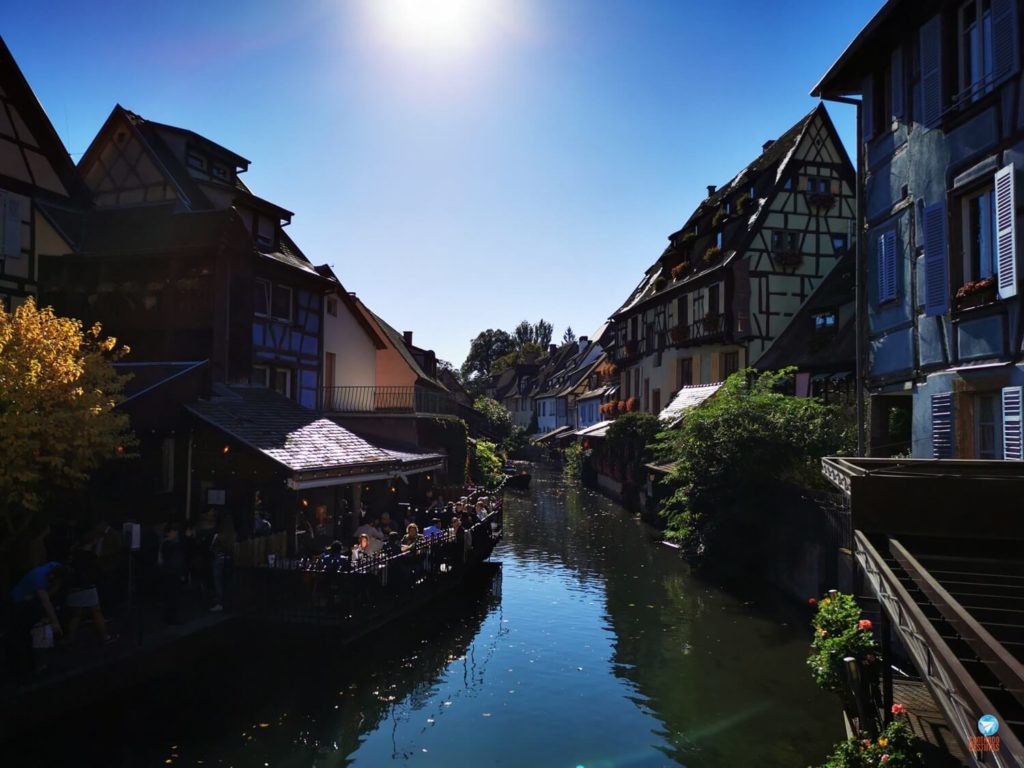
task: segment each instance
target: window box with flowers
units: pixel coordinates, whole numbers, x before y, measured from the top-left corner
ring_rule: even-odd
[[[712,222],[713,227],[717,227],[722,224],[727,220],[729,215],[724,208],[719,208],[713,217]]]
[[[684,261],[672,268],[671,273],[673,279],[678,280],[682,278],[690,266],[689,262]]]
[[[836,196],[829,192],[808,192],[806,197],[809,208],[821,210],[830,210],[836,204]]]
[[[955,294],[957,309],[962,310],[969,309],[993,303],[996,299],[996,286],[993,278],[985,278],[980,280],[969,282],[959,288]]]
[[[709,263],[713,261],[722,255],[722,248],[718,246],[710,246],[705,252],[704,257],[704,261]]]
[[[679,344],[689,339],[689,325],[681,324],[673,327],[670,332],[673,343]]]
[[[626,357],[631,357],[635,356],[638,352],[638,342],[635,340],[629,340],[625,342],[625,353]]]

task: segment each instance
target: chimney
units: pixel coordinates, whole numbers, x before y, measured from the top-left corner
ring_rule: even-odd
[[[766,140],[762,146],[762,152],[766,152],[775,142],[774,138],[773,139]]]
[[[555,353],[557,349],[557,345],[552,343],[553,344],[549,344],[549,348],[548,350],[549,354],[553,354]]]
[[[588,341],[588,337],[586,336],[581,336],[578,338],[578,342],[581,348],[585,347],[587,345]]]
[[[410,347],[413,345],[413,331],[403,331],[403,338],[406,345]]]
[[[716,185],[707,185],[708,198],[709,197],[711,196],[715,193],[716,189]]]

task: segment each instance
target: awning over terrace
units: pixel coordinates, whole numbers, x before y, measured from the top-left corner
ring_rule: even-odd
[[[563,426],[542,434],[531,438],[531,442],[538,444],[550,441],[561,434],[572,430],[572,428],[568,426]]]
[[[659,413],[659,420],[663,423],[667,423],[669,428],[673,428],[680,423],[686,411],[697,407],[715,394],[721,387],[723,383],[713,383],[715,384],[687,386],[682,387],[669,404]]]
[[[591,426],[578,430],[574,434],[577,436],[586,438],[590,437],[595,438],[604,438],[607,434],[608,430],[613,423],[613,420],[604,420]]]

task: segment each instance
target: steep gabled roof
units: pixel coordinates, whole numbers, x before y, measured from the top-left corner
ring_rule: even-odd
[[[10,162],[18,162],[21,167],[17,176],[11,178],[34,179],[34,185],[37,189],[72,198],[77,203],[83,205],[88,203],[89,195],[63,143],[19,67],[4,40],[0,36],[0,90],[18,113],[14,123],[10,126],[11,138],[17,137],[22,142],[35,144],[48,168],[39,167],[30,161],[26,163],[20,152],[10,158]],[[51,177],[47,171],[52,171],[60,185],[50,184],[44,177]],[[67,195],[62,195],[57,186],[63,186]],[[8,130],[0,127],[0,135]],[[25,130],[29,133],[26,137],[20,134]],[[6,112],[2,122],[7,123]],[[0,176],[4,175],[0,168]]]
[[[366,304],[357,298],[354,298],[358,305],[377,326],[384,337],[390,344],[402,357],[421,383],[432,385],[444,391],[449,391],[441,382],[427,374],[419,364],[412,352],[406,344],[402,335],[379,316],[369,309]]]
[[[644,277],[619,309],[613,314],[613,318],[621,317],[663,292],[669,292],[689,283],[699,281],[707,275],[727,267],[737,255],[745,251],[754,233],[761,227],[768,212],[768,203],[778,191],[793,156],[806,130],[813,120],[820,117],[826,121],[834,135],[835,130],[823,104],[818,105],[764,149],[754,160],[701,202],[679,230],[670,236],[670,244],[660,258],[646,270]],[[670,281],[662,290],[657,287],[658,278],[668,278],[663,260],[676,246],[684,234],[722,205],[728,199],[752,185],[766,191],[765,196],[749,202],[748,207],[740,216],[737,226],[731,226],[721,246],[723,254],[716,262],[695,268],[680,281]]]

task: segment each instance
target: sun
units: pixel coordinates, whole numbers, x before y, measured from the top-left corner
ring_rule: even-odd
[[[408,49],[451,54],[478,48],[484,44],[495,20],[495,0],[369,0],[368,9],[372,14],[376,28],[385,43]]]

